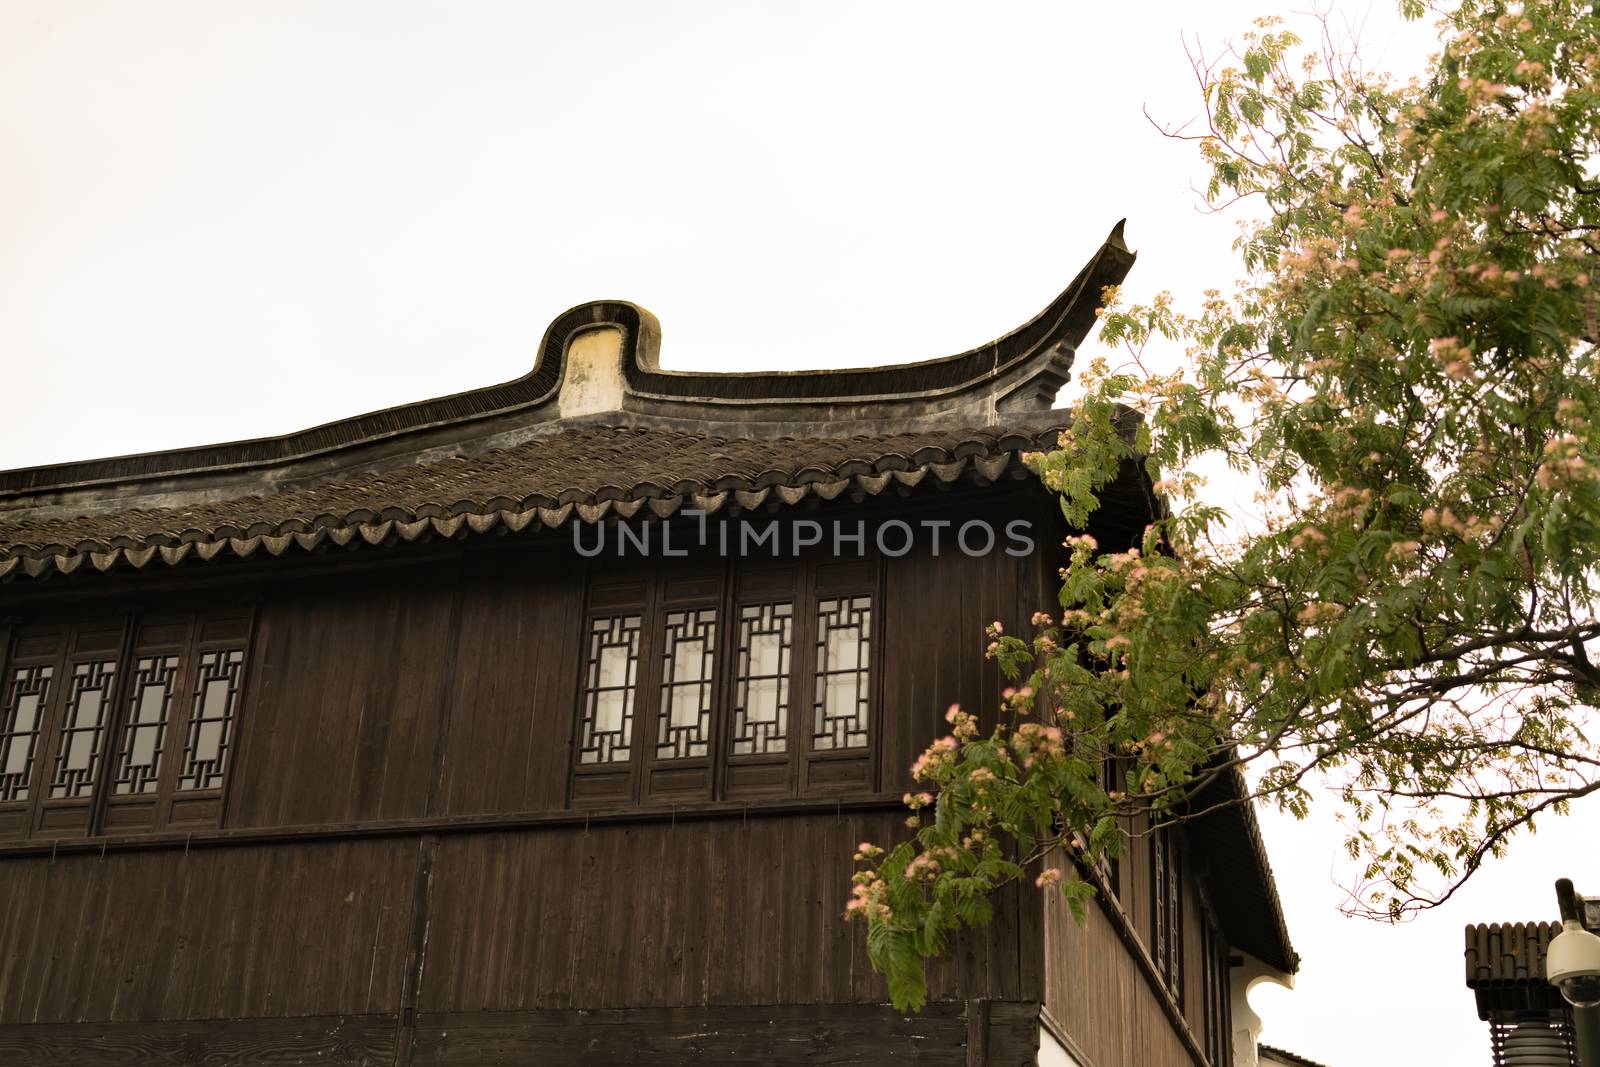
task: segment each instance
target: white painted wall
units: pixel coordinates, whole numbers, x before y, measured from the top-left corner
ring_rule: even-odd
[[[1037,1061],[1038,1067],[1080,1067],[1080,1065],[1045,1027],[1040,1027],[1040,1046]]]
[[[1243,953],[1243,965],[1231,970],[1230,985],[1230,1003],[1233,1032],[1233,1067],[1260,1067],[1257,1045],[1264,1023],[1249,1004],[1249,994],[1252,989],[1263,984],[1279,985],[1292,990],[1294,983],[1294,977],[1269,966],[1252,956]]]

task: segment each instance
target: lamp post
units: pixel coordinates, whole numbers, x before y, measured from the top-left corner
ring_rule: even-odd
[[[1600,937],[1585,928],[1581,902],[1570,879],[1560,879],[1555,883],[1563,930],[1550,944],[1546,956],[1547,980],[1556,986],[1571,1008],[1574,1022],[1574,1039],[1580,1067],[1600,1067]]]

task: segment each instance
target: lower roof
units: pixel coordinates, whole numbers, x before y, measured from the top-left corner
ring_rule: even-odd
[[[644,509],[661,518],[687,507],[713,513],[726,506],[795,505],[811,496],[829,501],[843,493],[875,495],[889,490],[968,479],[991,481],[1021,469],[1021,454],[1056,447],[1065,414],[1057,410],[1032,420],[1016,419],[1010,428],[964,427],[841,436],[740,437],[623,425],[591,425],[560,429],[510,447],[399,465],[291,486],[168,507],[139,507],[85,514],[52,514],[41,509],[0,511],[0,577],[99,571],[255,554],[279,555],[333,545],[487,534],[631,517]]]

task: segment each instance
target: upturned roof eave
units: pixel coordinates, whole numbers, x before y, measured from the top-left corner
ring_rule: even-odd
[[[659,326],[650,312],[626,301],[596,301],[564,311],[546,330],[531,372],[512,381],[341,419],[284,435],[0,471],[0,510],[28,506],[45,499],[123,490],[144,483],[222,485],[232,477],[270,471],[291,477],[299,464],[322,471],[358,466],[369,456],[387,460],[513,431],[528,436],[557,429],[563,421],[560,398],[569,344],[582,332],[612,327],[621,333],[620,372],[626,388],[616,414],[634,422],[700,423],[724,432],[771,433],[783,426],[907,426],[948,418],[1044,409],[1067,376],[1075,349],[1093,325],[1102,289],[1121,282],[1135,258],[1123,242],[1121,221],[1070,284],[1041,314],[992,342],[953,356],[885,367],[733,374],[664,370],[658,366]]]

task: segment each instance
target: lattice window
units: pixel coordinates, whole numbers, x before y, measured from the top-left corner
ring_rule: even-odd
[[[1099,861],[1100,871],[1111,897],[1119,897],[1121,890],[1121,856],[1102,852]],[[1114,756],[1108,755],[1100,763],[1102,789],[1108,794],[1119,791],[1122,787],[1121,777],[1122,769],[1120,761]],[[1125,840],[1119,837],[1118,846],[1124,845]]]
[[[107,660],[76,664],[72,670],[49,792],[51,799],[83,797],[91,793],[100,760],[116,670],[116,662]]]
[[[711,609],[668,612],[665,625],[665,645],[662,656],[661,703],[656,757],[660,759],[703,757],[709,753],[714,692],[713,679],[715,652],[716,611]]]
[[[178,785],[179,790],[198,790],[220,787],[232,742],[232,727],[238,702],[243,670],[244,655],[241,649],[202,652],[200,656],[192,709],[189,719]]]
[[[47,701],[53,670],[50,666],[17,667],[12,673],[4,704],[0,706],[0,802],[27,800],[33,762],[40,732],[42,713]]]
[[[789,704],[789,665],[792,646],[793,610],[792,602],[742,606],[738,622],[737,666],[732,737],[733,754],[775,754],[787,751],[787,727]]]
[[[590,625],[582,729],[579,748],[579,761],[586,764],[625,762],[629,759],[634,717],[642,616],[634,614],[593,619]]]
[[[1152,954],[1158,973],[1167,987],[1182,1005],[1182,920],[1181,877],[1176,843],[1170,829],[1163,829],[1152,834],[1153,909],[1154,913]]]
[[[816,679],[814,708],[813,747],[819,750],[862,748],[869,744],[871,601],[868,596],[825,599],[818,602],[816,649]]]
[[[1203,952],[1205,965],[1204,981],[1206,1054],[1213,1067],[1228,1067],[1231,1061],[1230,973],[1227,944],[1217,927],[1211,921],[1202,925]]]
[[[114,792],[118,795],[131,795],[155,792],[159,785],[159,769],[177,686],[178,656],[159,656],[138,658],[126,703],[127,713],[121,747],[115,766]]]
[[[1152,900],[1153,916],[1152,943],[1151,947],[1157,972],[1165,982],[1168,972],[1168,935],[1169,909],[1166,897],[1168,857],[1167,852],[1167,836],[1165,831],[1157,831],[1151,835],[1153,886]]]
[[[1184,1002],[1184,992],[1182,976],[1183,950],[1183,922],[1182,889],[1179,850],[1169,836],[1166,868],[1167,880],[1166,903],[1168,910],[1167,935],[1168,941],[1166,974],[1168,985],[1181,1008]]]

